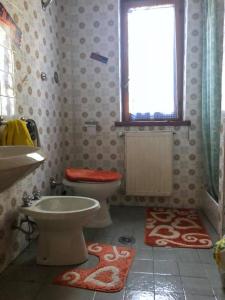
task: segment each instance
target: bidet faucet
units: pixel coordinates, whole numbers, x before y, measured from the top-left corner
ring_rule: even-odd
[[[41,196],[41,192],[36,189],[38,188],[34,187],[32,194],[32,200],[37,201],[35,200],[40,200]]]
[[[24,207],[28,207],[32,205],[32,197],[27,194],[27,192],[24,192],[22,199],[23,203],[22,207],[23,206]]]
[[[53,189],[54,189],[58,186],[62,185],[62,183],[61,182],[57,182],[55,178],[54,177],[50,177],[49,181],[50,185],[50,188]]]

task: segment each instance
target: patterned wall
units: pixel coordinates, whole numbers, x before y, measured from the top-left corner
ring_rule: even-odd
[[[118,133],[128,129],[115,127],[114,122],[120,120],[119,60],[119,47],[118,24],[119,10],[118,1],[106,0],[70,0],[70,8],[72,15],[72,25],[71,29],[72,41],[73,82],[72,86],[74,106],[74,121],[75,139],[74,143],[75,155],[74,166],[113,169],[124,173],[124,138],[118,137]],[[174,137],[174,184],[173,195],[168,199],[156,199],[145,197],[128,197],[124,195],[124,182],[118,195],[112,198],[111,204],[134,205],[153,205],[181,207],[194,207],[200,205],[201,192],[203,187],[202,172],[201,127],[201,114],[200,110],[201,90],[201,0],[189,0],[187,7],[187,41],[185,91],[185,115],[192,123],[189,131],[187,127],[179,127],[171,128],[176,133]],[[97,133],[96,137],[89,136],[85,127],[85,121],[94,120],[98,122]],[[97,52],[109,58],[109,63],[105,65],[90,59],[91,52]],[[146,127],[144,128],[129,128],[133,130],[164,130],[169,128]]]
[[[61,1],[55,1],[51,8],[43,12],[41,8],[41,1],[33,0],[29,1],[19,0],[10,1],[4,0],[1,1],[23,32],[23,37],[21,49],[17,49],[15,53],[15,82],[16,104],[16,115],[34,119],[38,126],[42,145],[47,157],[45,164],[23,180],[18,182],[11,188],[0,194],[0,270],[25,247],[27,243],[24,238],[23,234],[11,230],[11,227],[17,218],[18,214],[18,207],[22,202],[22,196],[24,191],[31,193],[34,186],[41,190],[43,194],[49,194],[49,188],[48,181],[50,176],[61,176],[65,165],[69,159],[67,154],[70,150],[68,140],[68,135],[71,135],[71,128],[65,122],[70,113],[71,76],[67,70],[66,66],[69,65],[66,49],[64,42],[64,33],[68,29],[65,16],[64,8],[60,4]],[[59,72],[60,83],[58,86],[53,79],[53,75],[56,70]],[[46,72],[48,77],[47,82],[42,82],[40,78],[40,72]],[[27,76],[27,80],[23,79]]]

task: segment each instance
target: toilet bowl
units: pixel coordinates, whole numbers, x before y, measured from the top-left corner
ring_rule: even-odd
[[[47,197],[42,197],[41,200],[35,202],[29,207],[21,207],[20,210],[23,214],[27,215],[33,218],[36,222],[40,233],[38,241],[37,263],[43,265],[64,265],[79,264],[87,260],[88,255],[82,229],[88,222],[91,217],[97,212],[100,207],[99,202],[93,199],[85,197],[65,196],[51,196]]]
[[[121,183],[121,176],[118,172],[104,171],[95,170],[77,169],[70,168],[65,170],[65,177],[63,181],[64,185],[73,189],[74,195],[77,195],[85,197],[90,197],[98,200],[100,204],[100,208],[92,219],[85,227],[101,228],[108,226],[112,224],[112,222],[109,210],[109,206],[107,202],[107,199],[114,194],[119,187]]]

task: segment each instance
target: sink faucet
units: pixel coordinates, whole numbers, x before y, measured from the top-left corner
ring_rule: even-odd
[[[23,203],[22,207],[23,206],[24,207],[28,207],[32,205],[32,197],[27,194],[27,192],[24,192],[22,199]]]
[[[23,203],[22,207],[23,206],[24,207],[28,207],[32,205],[32,201],[40,200],[41,196],[40,190],[39,192],[36,187],[33,189],[32,196],[30,196],[26,193],[28,192],[24,192],[22,199]]]

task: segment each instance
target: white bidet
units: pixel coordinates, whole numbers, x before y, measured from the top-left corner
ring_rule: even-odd
[[[21,207],[20,210],[22,213],[31,217],[36,221],[40,234],[38,241],[37,263],[43,265],[64,265],[79,264],[87,260],[88,256],[87,250],[83,234],[83,228],[100,208],[99,202],[91,198],[71,196],[48,196],[46,197],[42,197],[41,200],[35,202],[29,207]]]

